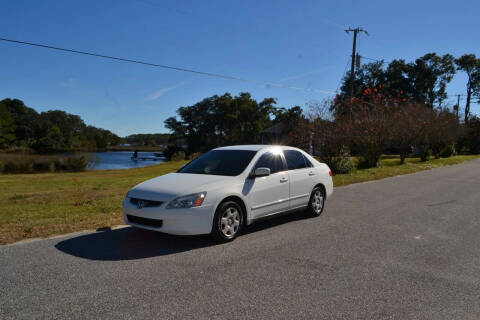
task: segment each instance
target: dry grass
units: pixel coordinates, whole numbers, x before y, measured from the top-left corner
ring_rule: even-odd
[[[177,170],[185,161],[167,162],[150,167],[121,170],[91,171],[75,173],[13,174],[0,174],[0,245],[30,238],[43,237],[88,229],[94,229],[122,224],[121,205],[122,199],[130,188],[142,181]],[[360,170],[350,174],[334,176],[334,185],[338,186],[352,183],[372,180],[429,169],[435,167],[454,164],[479,157],[477,156],[461,156],[444,159],[434,160],[422,164],[418,159],[408,159],[407,164],[399,166],[397,159],[384,159],[380,168]]]
[[[121,209],[121,200],[129,189],[142,181],[177,170],[185,162],[167,162],[155,166],[125,170],[90,171],[75,173],[14,174],[8,174],[0,175],[0,244],[9,243],[28,238],[42,237],[82,230],[122,224]]]

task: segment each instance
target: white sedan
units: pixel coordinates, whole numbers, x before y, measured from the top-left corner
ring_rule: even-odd
[[[240,145],[214,149],[200,156],[184,166],[180,170],[140,183],[129,191],[123,202],[123,210],[125,223],[136,227],[173,234],[184,235],[211,234],[217,241],[224,242],[231,241],[241,232],[242,228],[260,219],[280,213],[305,209],[313,216],[319,216],[324,208],[325,200],[333,193],[332,173],[327,165],[319,162],[308,154],[297,148],[280,146],[256,145]]]

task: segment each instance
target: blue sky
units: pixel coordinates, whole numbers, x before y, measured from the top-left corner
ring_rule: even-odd
[[[290,86],[313,89],[314,91],[295,90],[215,78],[168,70],[0,42],[0,98],[18,98],[37,110],[61,109],[80,116],[89,124],[108,129],[122,136],[134,133],[166,132],[162,121],[175,114],[177,107],[189,105],[214,94],[250,92],[256,100],[274,96],[282,107],[305,106],[309,101],[325,99],[333,95],[349,61],[352,39],[342,30],[348,26],[361,26],[369,31],[370,36],[360,35],[358,52],[365,57],[389,60],[400,58],[412,60],[428,52],[449,53],[458,56],[468,52],[480,56],[479,1],[268,1],[211,1],[161,0],[71,1],[61,0],[29,1],[17,0],[1,2],[0,37],[9,38],[135,59],[258,80],[277,82]],[[447,88],[450,94],[465,93],[465,77],[459,73]],[[480,105],[473,105],[473,111],[480,114]]]

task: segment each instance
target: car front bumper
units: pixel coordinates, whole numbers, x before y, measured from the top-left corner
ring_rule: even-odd
[[[178,235],[192,235],[207,234],[211,232],[214,213],[214,209],[212,205],[203,205],[199,207],[175,209],[166,209],[163,205],[159,207],[145,207],[140,209],[135,205],[131,203],[129,198],[123,199],[123,210],[124,220],[126,224],[145,229]],[[155,226],[146,220],[141,219],[155,219]],[[133,218],[128,219],[128,215]],[[162,221],[160,226],[159,220]]]

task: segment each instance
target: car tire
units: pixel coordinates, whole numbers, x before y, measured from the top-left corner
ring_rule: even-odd
[[[244,213],[242,208],[237,202],[233,201],[225,201],[219,205],[217,209],[213,220],[212,227],[211,235],[216,242],[222,243],[229,242],[235,239],[241,231],[243,226]]]
[[[324,209],[325,205],[325,192],[323,188],[318,186],[312,190],[307,210],[310,215],[315,217],[321,215]]]

